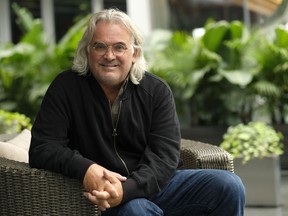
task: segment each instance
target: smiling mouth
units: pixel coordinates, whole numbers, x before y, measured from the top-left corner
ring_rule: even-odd
[[[99,64],[103,67],[109,67],[109,68],[113,67],[117,67],[119,65],[115,64]]]

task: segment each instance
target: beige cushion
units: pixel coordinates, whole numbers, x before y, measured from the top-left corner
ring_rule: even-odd
[[[12,144],[25,150],[28,151],[30,146],[31,135],[31,131],[27,129],[24,129],[23,131],[13,138],[5,142]]]
[[[0,157],[3,157],[12,160],[21,161],[19,162],[24,162],[28,163],[28,151],[30,146],[31,134],[30,130],[26,129],[23,130],[23,131],[13,138],[4,142],[0,142]]]
[[[28,163],[28,151],[22,148],[17,146],[10,143],[4,142],[0,142],[0,157],[3,157],[12,160]]]

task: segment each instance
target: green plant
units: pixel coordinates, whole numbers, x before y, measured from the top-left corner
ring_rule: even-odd
[[[146,57],[149,63],[149,70],[166,80],[173,90],[177,106],[177,110],[181,120],[185,120],[187,125],[229,125],[241,122],[241,117],[244,116],[242,106],[246,104],[248,91],[242,91],[251,81],[253,77],[253,71],[255,67],[251,62],[244,61],[245,51],[247,46],[250,41],[245,28],[241,22],[237,21],[229,23],[225,21],[209,22],[205,27],[205,32],[203,36],[199,38],[195,38],[191,33],[183,32],[156,31],[147,39]]]
[[[283,134],[280,132],[276,132],[274,128],[267,124],[263,122],[250,122],[246,124],[241,123],[235,126],[230,126],[227,131],[223,136],[223,141],[220,145],[220,147],[227,151],[235,158],[242,158],[242,163],[247,163],[250,159],[255,158],[261,158],[273,155],[279,155],[283,154],[283,142],[282,144]]]
[[[259,120],[264,120],[273,124],[286,124],[288,117],[288,30],[279,24],[272,31],[264,32],[258,29],[247,29],[242,22],[238,21],[227,22],[222,20],[217,22],[209,22],[203,27],[204,32],[201,37],[196,38],[190,33],[185,32],[157,31],[153,32],[147,40],[146,47],[146,57],[148,61],[149,70],[167,81],[173,91],[181,124],[190,126],[197,125],[222,125],[227,126]]]
[[[269,121],[274,124],[285,124],[288,113],[288,47],[288,30],[282,25],[277,25],[271,35],[268,37],[263,37],[262,33],[255,34],[255,38],[249,53],[246,53],[248,57],[255,60],[258,66],[252,82],[248,85],[253,92],[253,94],[258,96],[262,100],[261,110],[266,109],[269,116]]]
[[[22,131],[24,129],[29,129],[30,131],[31,127],[32,127],[30,118],[24,115],[17,112],[10,112],[0,109],[0,134],[9,134],[18,133]]]
[[[88,21],[88,16],[84,17],[72,26],[66,34],[54,46],[46,35],[40,19],[34,19],[31,13],[26,8],[20,8],[17,4],[13,4],[13,9],[17,16],[17,23],[22,30],[24,35],[17,44],[0,44],[0,108],[6,110],[20,112],[34,119],[39,108],[43,97],[49,85],[58,73],[71,67],[71,64],[75,50],[84,30],[86,22]]]

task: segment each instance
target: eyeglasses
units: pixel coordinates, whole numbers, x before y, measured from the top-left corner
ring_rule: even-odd
[[[102,55],[106,54],[110,46],[112,49],[112,53],[115,54],[113,55],[118,57],[123,55],[128,48],[127,47],[127,46],[121,43],[117,43],[109,46],[104,43],[100,42],[97,42],[92,45],[92,48],[93,46],[95,53],[96,51],[96,55]]]

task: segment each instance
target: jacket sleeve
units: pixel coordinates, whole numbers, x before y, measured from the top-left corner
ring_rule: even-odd
[[[32,128],[32,135],[29,153],[29,163],[31,167],[45,169],[56,172],[58,172],[70,177],[82,180],[88,168],[93,162],[81,156],[78,151],[70,149],[67,145],[69,141],[68,135],[71,122],[71,117],[69,105],[69,99],[67,96],[67,92],[63,86],[66,80],[58,76],[51,84],[46,93],[41,106],[39,113],[38,113]]]
[[[179,164],[179,154],[181,136],[180,133],[180,127],[176,111],[173,95],[169,87],[162,83],[163,85],[157,87],[157,91],[154,92],[152,99],[153,108],[151,110],[151,123],[147,138],[147,143],[146,148],[140,162],[137,170],[132,173],[127,182],[123,183],[124,191],[124,202],[130,199],[141,196],[151,199],[168,183]]]

